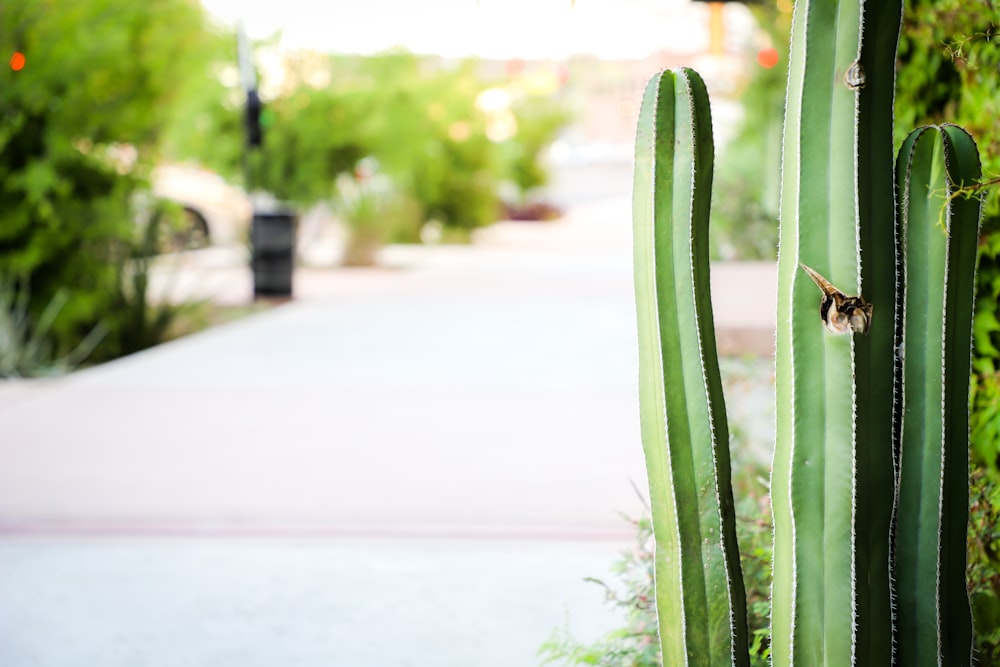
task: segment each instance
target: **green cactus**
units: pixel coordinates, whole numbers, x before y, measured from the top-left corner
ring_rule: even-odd
[[[777,428],[771,487],[774,528],[771,656],[774,665],[969,665],[972,630],[964,579],[968,481],[968,385],[979,203],[971,195],[980,176],[975,144],[962,129],[949,125],[918,130],[905,142],[896,166],[901,196],[897,212],[892,147],[894,61],[902,8],[900,0],[869,4],[860,0],[799,0],[794,9],[783,153],[776,348]],[[633,202],[636,292],[639,327],[641,422],[653,514],[657,611],[664,665],[747,664],[745,604],[735,543],[726,423],[712,328],[706,236],[712,166],[710,115],[703,83],[691,70],[656,75],[647,87],[639,117]]]
[[[775,529],[772,621],[774,665],[810,665],[889,664],[892,648],[888,538],[893,498],[892,454],[895,282],[892,131],[893,58],[902,15],[900,2],[864,3],[859,0],[811,1],[796,2],[793,19],[783,156],[776,353],[777,404],[783,408],[778,413],[771,493]],[[812,267],[849,295],[862,295],[874,308],[868,335],[833,335],[822,326],[819,311],[821,293],[801,265]]]
[[[728,431],[717,358],[709,289],[708,220],[713,168],[713,141],[707,91],[700,77],[689,68],[658,74],[647,86],[641,108],[636,144],[633,204],[635,243],[635,279],[640,350],[640,396],[642,436],[647,464],[655,542],[655,589],[663,662],[668,665],[748,665],[746,602],[737,546],[728,446]]]
[[[899,352],[902,359],[901,394],[902,398],[898,506],[894,552],[898,607],[897,633],[898,661],[902,665],[970,665],[972,646],[971,610],[965,584],[968,507],[968,401],[975,270],[980,212],[980,198],[964,196],[962,189],[976,184],[982,175],[974,140],[958,126],[946,125],[913,130],[901,147],[897,162],[898,216],[903,260],[901,286],[904,318]]]

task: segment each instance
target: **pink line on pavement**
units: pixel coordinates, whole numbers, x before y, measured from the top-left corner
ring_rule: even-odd
[[[620,527],[549,525],[524,526],[506,525],[382,524],[361,524],[229,521],[223,522],[174,520],[0,520],[0,538],[70,537],[95,538],[362,538],[471,539],[561,541],[620,540],[634,537],[634,528],[623,519]]]

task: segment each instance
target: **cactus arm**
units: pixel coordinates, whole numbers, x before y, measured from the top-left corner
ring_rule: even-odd
[[[902,4],[894,0],[878,7],[858,0],[800,0],[794,7],[783,154],[776,353],[777,429],[771,488],[775,530],[772,606],[772,653],[774,665],[888,664],[891,652],[891,622],[888,550],[892,497],[892,458],[891,447],[895,265],[891,133],[873,140],[883,126],[891,127],[892,68]],[[875,308],[869,335],[837,336],[825,332],[819,318],[819,292],[800,264],[808,265],[849,293],[862,294]]]
[[[976,256],[980,199],[955,196],[957,189],[975,183],[981,174],[977,150],[971,137],[958,127],[947,125],[915,129],[902,144],[897,162],[897,179],[900,197],[898,218],[903,241],[904,299],[901,446],[895,564],[898,603],[898,665],[970,665],[972,641],[971,614],[965,585],[966,525],[968,517],[968,399]]]
[[[637,135],[633,199],[635,280],[640,356],[640,410],[642,437],[646,459],[656,550],[654,559],[656,600],[663,665],[748,665],[745,597],[736,542],[733,501],[730,480],[727,425],[716,354],[709,288],[708,217],[713,155],[710,113],[705,85],[694,71],[682,69],[656,75],[647,86],[640,111]]]

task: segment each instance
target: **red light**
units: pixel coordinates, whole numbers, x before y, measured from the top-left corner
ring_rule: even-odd
[[[11,57],[9,62],[10,68],[14,71],[20,71],[24,68],[26,60],[24,54],[16,50]]]
[[[780,57],[779,53],[774,47],[768,47],[760,50],[757,55],[757,62],[763,67],[769,69],[777,65]]]

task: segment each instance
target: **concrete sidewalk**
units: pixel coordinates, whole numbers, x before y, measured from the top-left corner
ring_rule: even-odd
[[[628,200],[614,196],[590,202],[552,224],[504,223],[486,231],[472,247],[389,248],[377,271],[299,271],[294,302],[58,381],[10,384],[0,396],[0,627],[0,664],[11,667],[34,665],[326,665],[369,666],[532,665],[538,644],[566,617],[584,638],[615,627],[598,588],[581,582],[583,576],[605,576],[616,552],[629,544],[633,531],[618,513],[638,515],[643,507],[632,486],[646,487],[638,428],[635,335]],[[773,265],[714,267],[715,290],[719,331],[749,351],[756,336],[769,351],[774,307],[744,308],[746,289],[773,295]],[[251,276],[224,264],[202,266],[188,289],[217,287],[213,299],[247,299]]]
[[[130,532],[286,532],[361,534],[606,536],[623,532],[617,512],[641,509],[630,484],[644,481],[637,415],[635,330],[627,199],[589,205],[552,224],[501,223],[469,247],[390,248],[383,260],[388,269],[305,271],[297,277],[295,302],[96,368],[6,394],[0,413],[0,529],[9,532],[93,531]],[[772,294],[773,265],[716,265],[713,274],[720,348],[745,352],[771,349],[774,308],[745,309],[745,293]],[[212,273],[236,295],[249,272],[228,267],[203,269],[201,285],[212,285]]]
[[[566,627],[576,636],[588,642],[623,623],[603,603],[603,590],[582,578],[590,575],[613,581],[609,568],[622,545],[614,542],[408,539],[60,539],[0,539],[0,663],[6,667],[136,667],[331,667],[502,667],[539,665],[538,648],[558,628]]]
[[[596,218],[574,217],[551,226],[514,226],[473,248],[398,249],[381,271],[331,271],[311,284],[306,277],[293,303],[11,396],[0,409],[0,528],[7,531],[252,532],[281,530],[342,535],[373,534],[607,536],[624,532],[616,512],[640,509],[630,483],[644,478],[636,415],[636,357],[627,225],[597,213]],[[605,227],[597,244],[589,242],[590,225]]]

